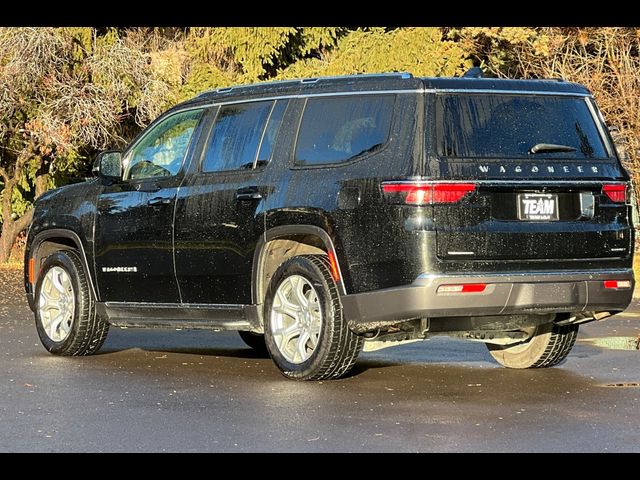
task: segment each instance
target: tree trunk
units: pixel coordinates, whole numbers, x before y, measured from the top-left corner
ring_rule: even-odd
[[[9,176],[6,170],[0,168],[0,177],[4,184],[4,188],[2,191],[2,198],[1,209],[3,222],[0,232],[0,264],[7,263],[14,245],[19,234],[30,226],[33,215],[33,206],[24,215],[17,219],[12,219],[12,207],[11,200],[14,189],[18,183],[22,169],[26,162],[28,156],[25,152],[19,158],[16,164],[16,170],[12,178]],[[37,176],[35,179],[35,199],[39,197],[46,191],[49,174],[45,173]]]
[[[3,222],[0,236],[0,264],[8,263],[12,248],[19,234],[28,227],[31,222],[33,215],[33,210],[31,207],[23,216],[16,220],[11,219],[10,213],[5,217],[3,211],[3,218],[7,219]]]
[[[13,237],[13,229],[8,226],[8,222],[3,222],[2,226],[2,230],[0,236],[0,265],[8,262],[12,246],[15,239],[10,241],[10,238]]]

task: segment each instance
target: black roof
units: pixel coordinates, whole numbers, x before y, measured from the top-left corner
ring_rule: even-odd
[[[440,90],[481,90],[557,92],[573,94],[591,94],[583,85],[559,80],[525,80],[459,77],[414,77],[408,73],[387,73],[383,74],[366,74],[335,77],[325,77],[267,82],[223,88],[204,92],[179,106],[205,103],[287,95],[318,93],[352,92],[363,91],[416,90],[422,88]]]

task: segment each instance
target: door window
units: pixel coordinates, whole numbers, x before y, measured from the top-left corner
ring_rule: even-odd
[[[273,106],[273,101],[266,101],[222,106],[212,130],[203,165],[202,172],[213,172],[253,168],[265,127],[266,122]]]
[[[130,179],[134,180],[157,177],[166,177],[176,175],[180,169],[183,162],[193,134],[202,114],[203,109],[180,112],[170,116],[153,127],[130,151],[124,161],[124,180]]]
[[[287,100],[278,100],[272,110],[269,117],[267,126],[263,136],[257,160],[258,160],[259,164],[264,164],[270,161],[273,151],[275,145],[275,141],[286,109],[287,104]]]

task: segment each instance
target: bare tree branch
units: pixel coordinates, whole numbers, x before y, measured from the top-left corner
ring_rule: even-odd
[[[0,175],[3,179],[5,184],[5,187],[9,182],[10,178],[8,174],[4,168],[2,167],[0,167]]]
[[[27,229],[31,222],[33,217],[33,208],[31,208],[14,222],[14,230],[16,235]]]
[[[92,27],[46,28],[4,28],[0,29],[0,165],[0,182],[2,186],[0,245],[0,261],[6,258],[18,232],[28,225],[31,213],[14,222],[15,208],[18,204],[21,210],[51,187],[50,174],[58,172],[74,173],[77,168],[82,168],[88,154],[95,150],[126,142],[122,134],[133,134],[164,109],[172,86],[162,70],[172,65],[166,62],[154,71],[149,41],[154,34],[150,31],[136,39],[118,38],[101,41]],[[28,188],[18,189],[26,180]]]

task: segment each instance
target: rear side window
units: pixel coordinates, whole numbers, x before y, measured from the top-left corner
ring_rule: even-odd
[[[295,161],[297,165],[313,165],[345,162],[381,148],[388,141],[395,99],[395,95],[358,95],[360,96],[317,97],[308,99],[303,114],[296,146]]]
[[[438,96],[436,110],[436,128],[438,151],[440,156],[465,158],[523,158],[604,159],[608,158],[604,145],[585,99],[571,96],[487,94],[452,94]],[[539,144],[565,146],[564,151],[546,151],[542,149],[533,155],[530,149]]]
[[[202,168],[203,172],[211,172],[241,169],[245,168],[249,169],[253,166],[264,130],[266,122],[273,105],[273,101],[227,105],[221,107],[210,135],[209,142]]]

